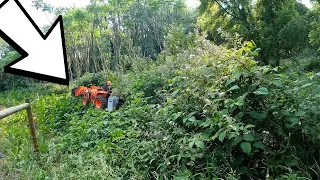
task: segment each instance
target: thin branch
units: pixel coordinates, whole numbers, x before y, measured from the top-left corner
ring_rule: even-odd
[[[225,8],[220,4],[218,0],[214,0],[223,10],[224,11],[231,16],[241,21],[242,21],[240,18],[231,13]]]

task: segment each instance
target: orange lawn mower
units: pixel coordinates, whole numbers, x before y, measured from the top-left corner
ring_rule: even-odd
[[[117,111],[124,102],[124,98],[120,97],[111,96],[112,91],[111,90],[107,91],[101,87],[95,86],[91,86],[90,88],[83,86],[78,87],[80,88],[76,88],[72,89],[72,93],[71,91],[72,96],[78,96],[82,97],[82,102],[83,106],[87,106],[91,103],[98,109],[105,109],[109,111],[113,111],[115,108]]]

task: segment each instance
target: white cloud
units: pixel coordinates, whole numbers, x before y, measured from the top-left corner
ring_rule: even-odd
[[[306,7],[311,8],[312,6],[310,2],[310,0],[303,0],[301,1]]]
[[[185,0],[186,5],[191,8],[195,8],[199,6],[200,5],[200,1],[198,0]]]

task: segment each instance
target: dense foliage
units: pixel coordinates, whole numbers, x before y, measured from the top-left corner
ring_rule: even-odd
[[[35,6],[44,11],[64,14],[71,86],[67,87],[0,73],[0,110],[23,103],[25,98],[31,99],[40,147],[39,157],[32,152],[25,112],[20,112],[0,120],[0,179],[75,179],[257,179],[319,179],[320,169],[320,135],[319,110],[320,106],[319,11],[319,2],[314,1],[313,9],[309,9],[294,0],[251,1],[217,0],[202,0],[197,24],[199,29],[193,29],[197,13],[185,7],[182,0],[168,1],[151,0],[135,1],[112,1],[106,2],[94,0],[85,8],[55,8],[41,0],[35,0]],[[80,86],[101,85],[111,79],[114,92],[125,97],[126,102],[119,110],[110,112],[82,106],[80,98],[71,96],[71,89]],[[0,40],[0,68],[19,56],[14,50]]]
[[[1,58],[0,65],[0,91],[3,91],[8,90],[12,88],[23,87],[27,87],[29,83],[34,83],[35,81],[31,79],[17,76],[15,75],[7,74],[3,73],[4,67],[5,66],[11,62],[21,56],[15,51],[10,48],[11,49],[7,49],[7,47],[2,44],[1,43],[3,43],[4,42],[0,40],[0,52],[0,57],[3,56],[3,58]],[[1,44],[2,45],[4,46],[1,47]]]
[[[186,9],[184,1],[180,0],[169,1],[149,0],[142,0],[138,1],[134,0],[127,1],[121,0],[112,0],[107,3],[97,0],[93,0],[87,7],[79,9],[67,9],[55,8],[46,3],[41,0],[34,1],[34,6],[41,9],[43,11],[57,13],[64,13],[65,30],[67,46],[67,53],[69,61],[71,78],[80,77],[86,72],[98,72],[102,70],[112,70],[118,72],[125,72],[138,57],[147,57],[154,60],[163,49],[164,35],[173,27],[184,27],[186,32],[192,31],[194,26],[195,16],[191,11]]]
[[[250,1],[218,0],[201,0],[200,10],[202,15],[200,16],[198,24],[203,30],[209,34],[209,39],[219,44],[225,42],[221,30],[232,34],[236,32],[238,33],[247,40],[253,40],[262,51],[257,59],[264,64],[273,64],[277,66],[280,65],[280,61],[286,58],[295,56],[299,52],[311,45],[318,47],[319,36],[316,34],[320,31],[317,30],[319,22],[319,12],[318,3],[314,4],[312,9],[309,9],[299,1],[293,0],[258,0],[254,2]]]
[[[275,68],[258,66],[252,58],[257,55],[256,48],[252,42],[243,42],[239,38],[235,43],[235,47],[228,49],[214,45],[195,33],[191,39],[185,38],[193,47],[181,48],[179,54],[172,54],[170,48],[173,44],[167,43],[166,48],[157,61],[142,69],[134,68],[131,72],[121,76],[115,81],[115,85],[127,98],[126,104],[117,112],[98,111],[90,107],[83,112],[79,99],[72,97],[64,91],[49,95],[40,95],[40,98],[33,98],[33,105],[38,125],[42,155],[40,161],[33,160],[27,139],[12,143],[17,136],[27,136],[28,129],[23,125],[25,121],[22,114],[7,119],[1,123],[3,138],[1,142],[6,146],[1,151],[9,155],[9,164],[4,167],[12,174],[18,173],[21,178],[30,176],[40,178],[48,177],[86,179],[86,178],[135,179],[154,178],[158,179],[185,178],[198,179],[227,178],[239,178],[243,179],[273,177],[296,177],[317,178],[318,146],[318,114],[320,88],[319,83],[320,73],[291,73],[284,67]],[[96,81],[96,76],[86,75],[81,82]],[[175,43],[174,38],[182,38],[173,34],[167,41]],[[14,166],[23,171],[16,172]],[[15,127],[9,126],[15,121]]]

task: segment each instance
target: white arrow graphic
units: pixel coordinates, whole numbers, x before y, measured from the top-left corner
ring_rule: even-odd
[[[69,79],[66,55],[64,34],[63,27],[62,16],[59,16],[46,35],[44,35],[18,0],[6,0],[0,4],[0,36],[17,51],[21,54],[21,57],[8,65],[4,68],[6,73],[9,73],[51,82],[60,84],[69,85]]]

